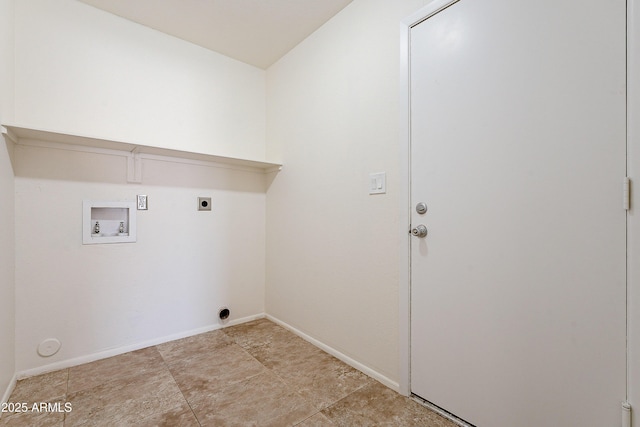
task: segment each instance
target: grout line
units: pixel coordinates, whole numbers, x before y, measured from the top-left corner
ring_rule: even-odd
[[[294,423],[294,427],[302,425],[304,423],[311,418],[319,414],[323,415],[323,416],[325,415],[321,414],[322,410],[318,410],[318,411],[306,418],[295,424]],[[333,426],[333,423],[332,424]]]
[[[68,402],[69,390],[70,372],[71,368],[67,368],[67,376],[65,392],[64,398],[64,402],[67,403]],[[66,420],[67,414],[66,411],[63,415],[63,426],[67,425],[66,424]]]
[[[248,348],[244,346],[238,343],[233,337],[226,333],[223,328],[222,332],[229,338],[237,345],[241,348],[251,357],[263,366],[264,370],[270,373],[284,384],[288,390],[291,390],[296,395],[303,401],[312,407],[316,411],[308,417],[296,423],[294,426],[298,426],[310,418],[322,412],[322,410],[325,408],[319,409],[313,404],[313,402],[301,395],[292,385],[273,370],[265,365],[248,351]],[[288,333],[292,333],[274,322],[268,319],[265,319],[277,327]],[[268,344],[264,343],[266,344],[256,345],[249,348],[257,348],[264,347]]]
[[[198,418],[191,404],[184,394],[183,390],[179,385],[170,368],[167,361],[159,350],[157,346],[153,346],[160,356],[163,364],[165,368],[168,372],[175,384],[183,398],[197,422],[200,427],[203,425]]]

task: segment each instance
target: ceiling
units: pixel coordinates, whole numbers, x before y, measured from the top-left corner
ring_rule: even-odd
[[[132,21],[163,32],[260,68],[266,69],[349,4],[353,0],[79,0],[85,3]]]

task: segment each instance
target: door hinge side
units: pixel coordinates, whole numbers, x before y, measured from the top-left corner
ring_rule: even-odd
[[[629,177],[625,177],[623,183],[623,209],[628,210],[630,210],[630,187],[631,183]]]
[[[625,401],[623,402],[622,403],[622,427],[631,427],[631,416],[632,410],[631,405],[629,402]]]

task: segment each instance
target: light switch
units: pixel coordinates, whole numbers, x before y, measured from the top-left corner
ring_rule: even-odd
[[[382,194],[386,193],[386,172],[381,172],[377,173],[371,173],[369,176],[369,180],[370,184],[369,189],[369,194]]]

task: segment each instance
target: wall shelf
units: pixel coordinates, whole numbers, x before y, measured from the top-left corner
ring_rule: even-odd
[[[282,164],[255,160],[222,156],[157,147],[58,132],[8,124],[3,124],[1,133],[16,144],[98,153],[119,154],[127,157],[129,165],[128,182],[142,182],[140,163],[142,159],[156,159],[171,160],[186,163],[204,163],[216,166],[262,173],[276,172],[282,170]]]

